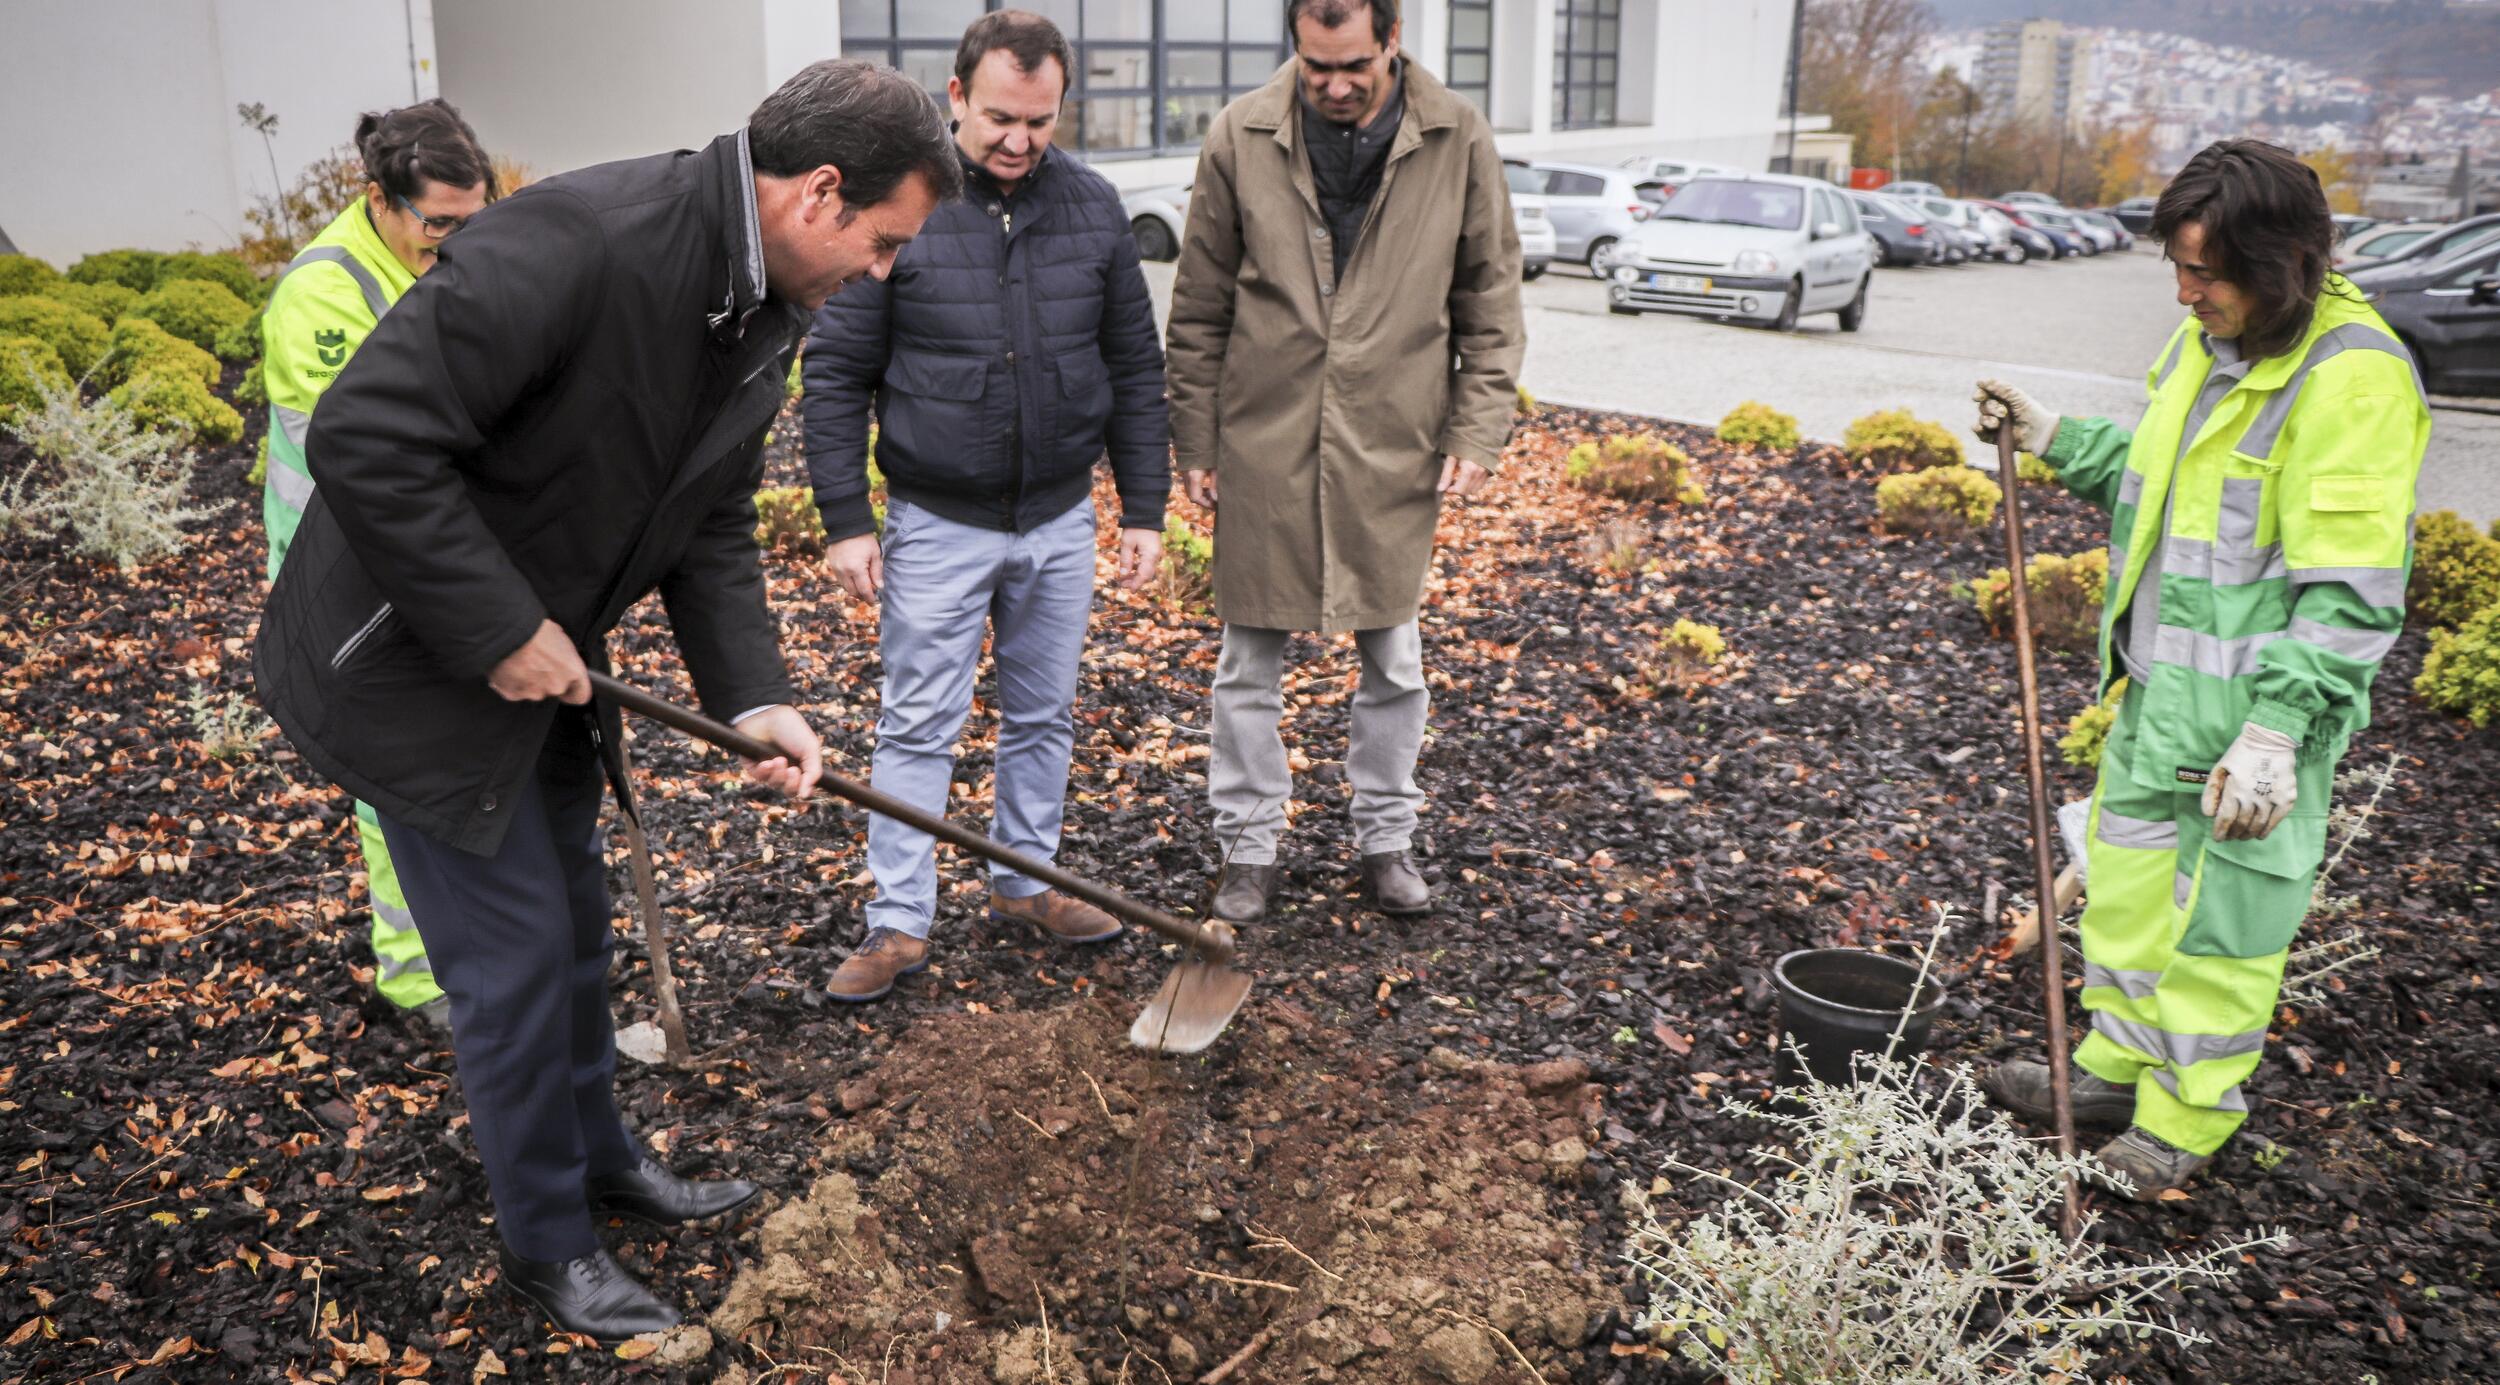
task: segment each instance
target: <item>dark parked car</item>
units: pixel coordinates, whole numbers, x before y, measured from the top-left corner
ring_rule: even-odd
[[[2140,235],[2148,234],[2157,200],[2153,197],[2132,197],[2124,200],[2109,210],[2109,214],[2130,232]]]
[[[2419,267],[2444,261],[2479,247],[2500,243],[2500,213],[2493,213],[2454,222],[2439,228],[2364,267],[2373,272],[2404,265]]]
[[[2044,225],[2027,214],[2040,208],[1989,200],[1983,203],[2004,215],[2014,223],[2017,233],[2023,235],[2034,257],[2048,259],[2061,259],[2079,256],[2085,253],[2080,238]]]
[[[1853,192],[1848,195],[1857,209],[1861,226],[1875,237],[1879,250],[1879,265],[1883,267],[1922,265],[1937,261],[1935,251],[1931,248],[1929,230],[1924,220],[1911,220],[1911,215],[1897,203],[1867,193]]]
[[[2133,232],[2110,211],[2094,210],[2073,213],[2076,218],[2101,226],[2115,237],[2114,249],[2121,251],[2133,250],[2136,238]]]
[[[2445,259],[2384,263],[2359,270],[2350,276],[2413,353],[2426,387],[2435,392],[2484,395],[2500,394],[2500,242],[2490,242]]]

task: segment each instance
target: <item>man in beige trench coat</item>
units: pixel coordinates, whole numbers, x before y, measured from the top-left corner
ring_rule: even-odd
[[[1428,912],[1432,893],[1408,855],[1422,797],[1413,777],[1428,710],[1417,618],[1443,494],[1470,495],[1485,483],[1508,439],[1523,348],[1520,257],[1502,165],[1484,116],[1399,51],[1396,0],[1294,0],[1287,8],[1297,56],[1270,83],[1226,107],[1207,136],[1197,169],[1170,312],[1166,368],[1176,457],[1192,500],[1216,509],[1214,600],[1225,630],[1213,695],[1210,795],[1224,867],[1213,911],[1230,922],[1258,922],[1273,895],[1291,776],[1280,735],[1282,654],[1290,631],[1355,632],[1362,664],[1346,765],[1364,887],[1375,906],[1395,915]]]

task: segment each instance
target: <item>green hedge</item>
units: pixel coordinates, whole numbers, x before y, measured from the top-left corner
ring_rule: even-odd
[[[0,335],[29,336],[49,344],[73,376],[83,377],[104,356],[110,336],[105,322],[49,297],[21,295],[0,299]]]
[[[56,391],[69,389],[74,381],[52,346],[42,339],[20,335],[0,335],[0,424],[14,423],[42,405],[44,385]]]
[[[1881,477],[1876,486],[1879,520],[1886,529],[1899,533],[1928,534],[1957,533],[1986,526],[1994,518],[2003,494],[1995,480],[1971,467],[1941,466],[1922,471]]]
[[[164,256],[159,265],[157,277],[149,287],[158,289],[171,282],[193,280],[217,283],[248,303],[258,303],[266,297],[267,284],[240,258],[231,254],[186,251]]]
[[[129,315],[155,321],[173,335],[203,349],[217,351],[222,345],[230,350],[238,345],[230,335],[252,319],[254,308],[221,285],[207,280],[174,280],[148,293]]]
[[[1790,451],[1798,446],[1801,437],[1796,418],[1766,404],[1754,401],[1745,401],[1736,406],[1719,423],[1716,434],[1719,440],[1732,446],[1773,451]]]
[[[1881,473],[1914,472],[1933,467],[1962,464],[1966,458],[1959,438],[1943,425],[1920,419],[1905,410],[1884,410],[1861,417],[1850,425],[1843,437],[1843,450],[1856,466]]]
[[[2435,708],[2465,716],[2477,727],[2487,727],[2500,720],[2500,604],[2491,605],[2455,629],[2436,632],[2422,672],[2414,684],[2416,693]]]
[[[241,416],[192,375],[172,366],[156,365],[141,371],[109,393],[108,400],[126,409],[139,426],[188,442],[226,445],[240,441],[243,429]]]
[[[2454,628],[2464,625],[2489,606],[2500,602],[2500,539],[2486,535],[2452,511],[2444,510],[2422,516],[2416,526],[2414,564],[2407,592],[2409,611],[2431,628]]]
[[[167,369],[191,376],[213,390],[222,379],[222,367],[211,353],[169,334],[157,321],[133,316],[115,325],[110,337],[110,350],[98,371],[99,383],[107,387],[119,385],[150,370]]]
[[[0,297],[42,293],[62,280],[60,274],[45,261],[29,256],[17,254],[0,255]]]

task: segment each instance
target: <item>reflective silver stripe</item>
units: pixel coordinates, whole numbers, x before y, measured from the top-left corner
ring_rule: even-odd
[[[415,926],[412,913],[405,907],[391,904],[376,897],[372,902],[372,911],[378,919],[393,929],[404,932],[413,930]]]
[[[2342,324],[2321,334],[2287,380],[2264,405],[2241,438],[2237,450],[2255,458],[2268,458],[2310,372],[2325,361],[2348,350],[2375,350],[2398,356],[2413,374],[2418,393],[2421,387],[2419,369],[2399,340],[2375,327],[2359,322]]]
[[[2093,1014],[2092,1029],[2107,1038],[2157,1058],[2175,1068],[2256,1053],[2262,1049],[2266,1031],[2262,1026],[2247,1032],[2229,1035],[2176,1034],[2104,1011]]]
[[[2404,604],[2406,585],[2405,572],[2399,568],[2359,567],[2289,569],[2290,586],[2296,587],[2329,583],[2342,583],[2351,589],[2370,607],[2395,610]]]
[[[391,603],[385,602],[338,648],[331,662],[334,670],[339,669],[356,650],[391,613],[393,608]],[[273,473],[280,468],[272,467]]]
[[[272,405],[272,417],[289,443],[300,449],[304,446],[308,434],[310,418],[309,413],[282,406]]]
[[[2236,1084],[2222,1093],[2210,1109],[2236,1113],[2246,1113],[2249,1108],[2241,1086]],[[2155,1078],[2174,1098],[2191,1105],[2179,1092],[2179,1085],[2175,1073],[2167,1067],[2158,1067],[2151,1070]]]
[[[2183,330],[2175,334],[2170,348],[2164,357],[2155,375],[2153,389],[2157,391],[2165,384],[2183,356],[2188,334]]]
[[[306,474],[272,457],[266,469],[268,486],[288,508],[300,514],[307,508],[315,492],[315,482]]]
[[[2263,478],[2246,477],[2223,479],[2217,522],[2217,544],[2225,548],[2249,549],[2255,546],[2265,484]]]
[[[2193,898],[2196,880],[2193,875],[2184,871],[2176,871],[2174,875],[2174,908],[2186,909]]]
[[[2158,970],[2144,970],[2114,969],[2086,961],[2083,984],[2086,988],[2105,987],[2120,989],[2130,1000],[2142,1000],[2152,996],[2163,974]]]
[[[2230,639],[2166,624],[2157,629],[2153,662],[2186,667],[2196,672],[2219,678],[2239,677],[2257,670],[2261,649],[2284,636],[2284,632],[2268,631]]]
[[[335,245],[316,245],[307,248],[292,259],[279,276],[279,282],[301,266],[317,262],[331,262],[341,266],[358,287],[368,307],[377,319],[388,310],[390,303],[381,286],[368,269],[343,247]]]
[[[2241,585],[2285,576],[2288,571],[2280,544],[2257,547],[2246,545],[2218,544],[2199,539],[2173,537],[2164,543],[2164,575],[2203,579],[2216,585]]]
[[[2100,813],[2098,835],[2100,841],[2111,846],[2128,849],[2176,849],[2180,837],[2176,821],[2158,821],[2139,819],[2116,813],[2103,806]]]
[[[398,960],[377,956],[378,980],[385,982],[392,981],[411,974],[431,975],[430,960],[421,953],[413,958]]]
[[[2130,468],[2125,472],[2118,494],[2118,503],[2132,505],[2140,503],[2145,482],[2143,473]]]
[[[2290,625],[2287,637],[2323,648],[2331,652],[2357,661],[2375,664],[2384,659],[2398,638],[2398,633],[2363,630],[2331,625],[2305,618],[2295,618]]]

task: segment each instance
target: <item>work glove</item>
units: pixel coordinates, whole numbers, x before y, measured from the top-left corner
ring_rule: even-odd
[[[2213,820],[2212,831],[2215,840],[2256,840],[2268,836],[2288,814],[2297,798],[2294,756],[2298,742],[2277,730],[2248,722],[2210,774],[2201,800],[2204,813]]]
[[[2017,451],[2037,456],[2045,454],[2057,431],[2060,419],[2018,388],[1994,379],[1980,381],[1972,399],[1979,406],[1975,434],[1994,449],[2000,428],[2010,421],[2015,429],[2014,438]],[[1995,458],[1993,450],[1972,464],[1983,470],[1995,471]]]

